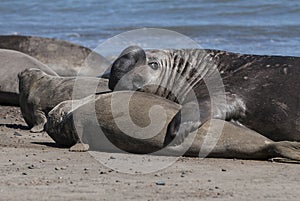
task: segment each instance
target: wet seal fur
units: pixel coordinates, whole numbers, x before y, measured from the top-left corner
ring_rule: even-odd
[[[19,89],[18,74],[26,69],[31,68],[37,68],[42,70],[46,73],[50,75],[57,75],[55,71],[50,68],[39,61],[32,57],[17,51],[11,50],[0,49],[0,59],[1,63],[0,70],[0,74],[2,75],[0,79],[0,105],[10,105],[19,106]]]
[[[40,37],[32,36],[10,35],[2,35],[0,38],[0,49],[8,49],[18,51],[26,54],[37,59],[55,71],[58,75],[63,76],[76,76],[79,74],[82,76],[93,76],[101,73],[101,68],[103,71],[111,65],[109,61],[104,57],[96,52],[88,48],[75,44],[62,40],[57,39]]]
[[[76,146],[85,143],[89,144],[91,151],[111,151],[118,152],[123,151],[140,154],[172,155],[176,156],[183,155],[187,156],[198,157],[208,131],[210,130],[212,136],[219,134],[218,128],[214,130],[209,129],[212,124],[224,126],[220,137],[213,148],[203,151],[209,153],[208,157],[250,159],[267,159],[275,157],[281,157],[299,161],[300,159],[300,143],[283,141],[279,142],[274,142],[252,130],[238,126],[222,120],[213,119],[203,124],[198,130],[194,136],[189,136],[179,145],[172,143],[166,143],[168,137],[167,130],[168,125],[182,106],[173,102],[151,94],[139,92],[134,93],[126,91],[91,96],[83,99],[63,102],[58,105],[49,112],[46,127],[46,131],[58,145],[66,147],[71,147],[71,150],[78,150]],[[136,137],[131,136],[132,133],[125,133],[120,128],[119,124],[123,124],[128,126],[128,131],[135,129],[128,124],[128,119],[131,119],[135,124],[143,128],[151,124],[151,120],[149,116],[150,109],[158,105],[163,108],[151,114],[153,119],[159,118],[164,111],[166,115],[166,119],[161,130],[154,136],[147,138],[143,138],[146,133],[142,132]],[[117,117],[113,115],[112,109],[115,105],[112,105],[113,102],[117,105],[123,104],[132,94],[132,96],[128,104],[130,117],[123,112],[117,112]],[[186,144],[187,141],[193,142],[190,144]],[[164,148],[162,152],[158,151]],[[81,150],[86,152],[86,149]]]
[[[112,65],[109,86],[112,90],[138,90],[156,94],[176,102],[180,99],[183,106],[189,107],[188,92],[193,90],[197,97],[199,109],[201,113],[200,122],[196,120],[194,121],[185,122],[190,128],[195,127],[209,119],[214,118],[224,119],[228,121],[234,121],[258,132],[270,139],[277,141],[285,140],[294,141],[300,141],[300,129],[299,94],[300,84],[299,80],[300,74],[300,57],[284,56],[273,56],[240,54],[217,50],[185,49],[153,50],[144,50],[136,46],[125,49]],[[217,105],[217,112],[213,113],[211,106],[211,98],[203,77],[209,81],[214,82],[212,74],[218,71],[224,84],[226,104]],[[177,135],[186,135],[189,131],[180,130],[179,126],[182,114],[179,111],[171,123],[168,131],[173,137]],[[177,97],[164,88],[159,86],[162,82],[166,82],[170,88],[177,92]],[[135,64],[131,61],[138,60]],[[118,85],[118,89],[114,88]]]
[[[44,130],[44,125],[46,122],[46,117],[48,112],[61,102],[67,100],[78,99],[83,98],[92,94],[97,93],[102,93],[110,91],[108,88],[108,80],[106,79],[90,77],[60,77],[48,75],[44,72],[38,69],[27,69],[18,74],[19,82],[19,86],[20,96],[19,101],[21,109],[22,114],[26,122],[30,127],[32,132],[40,132]]]

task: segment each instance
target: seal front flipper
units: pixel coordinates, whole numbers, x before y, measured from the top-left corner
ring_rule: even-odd
[[[192,132],[199,128],[202,124],[202,122],[204,122],[208,119],[209,115],[210,114],[206,111],[209,111],[209,107],[207,108],[203,108],[202,106],[202,110],[206,113],[200,114],[199,109],[198,103],[194,102],[189,102],[185,104],[182,107],[173,118],[169,124],[167,130],[167,134],[164,143],[166,145],[168,145],[171,141],[173,145],[178,145],[182,143],[187,135]]]
[[[229,94],[229,93],[224,96],[226,101],[216,104],[215,103],[216,107],[212,109],[211,105],[212,105],[209,97],[200,99],[197,101],[189,102],[183,105],[180,111],[177,113],[168,126],[166,138],[164,143],[168,144],[176,137],[177,137],[173,144],[181,144],[186,136],[193,131],[200,127],[202,124],[210,119],[219,119],[236,122],[235,124],[239,126],[238,120],[244,117],[246,112],[246,106],[240,97],[235,94]]]
[[[42,132],[43,132],[44,128],[44,126],[47,122],[47,119],[44,112],[40,110],[34,110],[33,114],[34,118],[35,121],[33,126],[30,131],[31,132],[35,133]]]
[[[30,132],[35,133],[43,132],[44,128],[44,125],[46,124],[42,123],[37,125],[36,125],[30,129]]]
[[[77,142],[76,144],[71,147],[70,147],[69,151],[74,152],[85,152],[89,150],[89,145],[81,142]]]

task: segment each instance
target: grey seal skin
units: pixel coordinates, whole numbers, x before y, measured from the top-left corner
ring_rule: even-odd
[[[104,57],[96,52],[88,48],[75,44],[62,40],[40,37],[33,36],[9,35],[0,35],[0,49],[9,49],[21,52],[31,56],[35,58],[51,68],[60,76],[77,76],[78,74],[82,76],[92,76],[97,75],[103,71],[111,65],[109,61]]]
[[[251,159],[267,159],[275,157],[281,157],[293,160],[300,160],[300,142],[274,142],[252,130],[234,125],[234,124],[215,119],[204,123],[199,129],[194,136],[189,136],[179,145],[175,144],[176,138],[169,143],[166,143],[166,138],[173,137],[166,134],[167,128],[169,123],[181,107],[181,106],[173,102],[151,94],[140,92],[135,92],[121,91],[92,96],[80,100],[64,101],[51,110],[48,115],[48,120],[45,127],[47,132],[58,145],[69,147],[74,151],[81,151],[72,147],[85,143],[90,144],[90,150],[107,151],[123,151],[140,154],[145,154],[149,153],[159,155],[183,155],[187,156],[198,157],[209,129],[211,136],[218,136],[220,131],[222,131],[220,137],[212,149],[208,148],[203,151],[209,153],[208,157]],[[166,117],[162,124],[161,129],[157,132],[153,130],[158,125],[152,121],[161,118],[163,111]],[[114,107],[122,105],[128,105],[128,114]],[[139,126],[143,130],[136,135],[134,135],[135,126]],[[159,110],[149,112],[154,106],[160,106]],[[151,121],[153,124],[153,129],[147,130],[146,127],[151,125]],[[123,130],[120,125],[126,125],[127,131]],[[132,120],[135,125],[128,124],[128,119]],[[211,129],[211,124],[218,125]],[[124,104],[124,100],[130,100],[129,102]],[[115,114],[112,109],[117,109]],[[186,143],[190,139],[192,143]],[[152,136],[145,138],[149,134]]]
[[[83,98],[92,94],[97,93],[102,93],[110,90],[108,88],[108,80],[106,79],[90,77],[61,77],[48,75],[44,72],[38,69],[27,69],[22,72],[18,74],[19,82],[19,91],[20,93],[19,102],[22,114],[26,122],[31,129],[32,132],[40,132],[44,130],[44,125],[46,122],[46,116],[49,111],[62,101]]]
[[[141,57],[139,60],[142,65],[126,64],[127,57],[122,54],[112,65],[109,86],[111,90],[139,90],[159,95],[173,101],[178,102],[189,108],[189,95],[192,90],[195,93],[197,98],[200,111],[200,122],[193,117],[187,118],[191,120],[185,123],[190,125],[191,129],[211,118],[215,118],[224,119],[228,121],[234,121],[258,132],[270,139],[277,141],[281,140],[300,141],[300,129],[299,94],[295,92],[300,89],[300,58],[288,56],[273,56],[240,54],[217,50],[185,49],[153,50],[145,50],[135,47],[132,57],[138,52],[138,55],[146,54],[146,57]],[[170,125],[168,132],[174,135],[186,135],[185,131],[179,128],[181,116],[181,111],[174,118]],[[205,81],[212,84],[214,89],[220,92],[220,97],[216,96],[214,101],[211,100]],[[224,85],[225,92],[222,93],[222,83],[218,84],[218,72]],[[218,104],[218,101],[223,95],[226,102]],[[210,104],[216,104],[214,112]]]
[[[48,74],[57,76],[56,72],[55,72],[50,68],[34,58],[20,52],[12,50],[0,49],[0,62],[1,60],[0,69],[1,78],[0,81],[0,105],[10,105],[19,106],[19,89],[18,74],[24,70],[30,68],[37,68],[42,70]]]

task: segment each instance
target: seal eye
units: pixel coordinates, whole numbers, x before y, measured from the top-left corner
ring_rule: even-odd
[[[148,64],[153,70],[157,70],[159,66],[159,64],[158,63],[154,61],[155,62],[149,62]]]

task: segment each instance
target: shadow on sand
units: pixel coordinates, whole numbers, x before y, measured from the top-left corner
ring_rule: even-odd
[[[41,145],[54,148],[65,148],[67,147],[61,146],[59,145],[54,142],[31,142],[32,144]]]
[[[16,129],[26,130],[29,130],[29,127],[25,125],[19,124],[0,124],[0,128],[2,126],[9,128]]]

